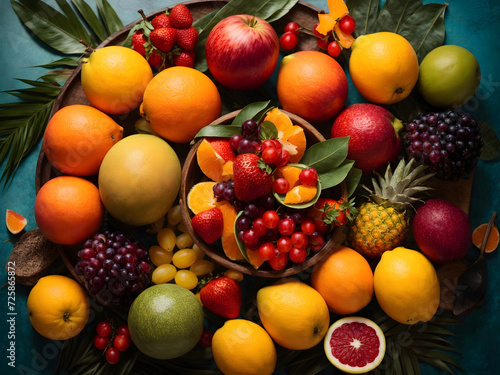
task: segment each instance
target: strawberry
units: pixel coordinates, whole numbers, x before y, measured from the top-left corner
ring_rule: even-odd
[[[171,50],[176,40],[177,30],[173,28],[162,28],[151,31],[149,38],[151,43],[159,50],[163,52],[167,52]]]
[[[166,28],[171,27],[171,24],[169,16],[165,12],[154,17],[151,23],[154,29]]]
[[[151,53],[148,58],[148,62],[152,68],[156,69],[157,70],[162,70],[162,69],[165,65],[165,59],[162,55],[164,54],[156,49],[157,48],[153,48]]]
[[[182,50],[178,53],[174,53],[173,57],[173,61],[174,65],[179,66],[183,66],[192,68],[194,67],[195,57],[194,51],[190,50],[190,51],[186,50]]]
[[[206,139],[214,149],[220,157],[221,157],[226,161],[234,161],[236,157],[233,150],[232,151],[228,138],[208,137]]]
[[[347,201],[343,199],[336,200],[328,198],[319,198],[315,205],[308,209],[306,215],[314,221],[316,229],[319,233],[325,233],[333,226],[337,226],[346,224],[347,220],[351,221],[357,212],[353,201]]]
[[[217,207],[216,207],[200,212],[193,217],[191,221],[192,226],[194,230],[206,243],[210,244],[215,242],[221,237],[223,229],[223,220],[222,211]]]
[[[237,281],[226,276],[222,276],[208,282],[205,286],[203,286],[200,292],[200,298],[202,303],[208,310],[228,319],[233,319],[238,317],[240,312],[242,296],[241,288]]]
[[[175,28],[187,28],[191,26],[193,21],[193,18],[191,13],[187,6],[183,4],[176,4],[172,9],[169,14],[171,26]]]
[[[195,27],[191,27],[180,29],[177,30],[177,36],[176,41],[178,45],[182,48],[186,50],[192,50],[196,47],[195,46],[198,41],[199,34]]]
[[[243,154],[239,154],[235,159],[233,165],[234,185],[236,197],[242,201],[246,201],[253,200],[266,195],[271,191],[273,180],[270,168],[264,163],[260,157],[255,154],[249,153],[245,153]]]
[[[134,33],[131,39],[131,45],[132,49],[144,56],[146,55],[146,49],[144,45],[147,41],[147,40],[144,36],[143,31],[139,30]]]

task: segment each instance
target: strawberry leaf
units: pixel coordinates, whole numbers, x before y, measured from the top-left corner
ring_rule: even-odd
[[[260,158],[257,163],[260,169],[261,169],[267,173],[268,175],[272,174],[272,168]]]

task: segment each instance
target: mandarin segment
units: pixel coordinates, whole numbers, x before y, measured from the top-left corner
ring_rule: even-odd
[[[334,32],[339,44],[344,48],[347,49],[351,48],[352,44],[354,43],[355,39],[351,34],[344,33],[341,29],[339,24],[337,23],[334,28]]]
[[[21,232],[25,227],[27,224],[27,219],[20,214],[14,211],[7,209],[6,212],[6,225],[9,232],[13,234],[17,234]]]
[[[227,202],[225,202],[219,206],[219,207],[222,212],[223,220],[223,229],[221,237],[222,245],[224,252],[229,259],[233,261],[240,260],[244,260],[244,258],[240,251],[238,246],[236,240],[234,232],[234,225],[237,215],[237,213],[233,206]]]
[[[233,161],[231,160],[226,161],[216,150],[211,143],[207,139],[203,139],[200,144],[197,150],[197,159],[198,165],[203,173],[212,180],[217,182],[226,181],[232,178],[232,167]]]
[[[217,206],[217,201],[213,193],[213,188],[216,183],[212,181],[198,183],[191,188],[188,194],[187,199],[187,203],[188,207],[194,214],[213,208]]]
[[[293,188],[287,192],[284,201],[285,204],[296,204],[308,202],[312,200],[316,196],[317,190],[316,186],[298,185]]]
[[[288,181],[291,188],[292,188],[300,184],[299,178],[300,172],[301,174],[302,169],[294,166],[287,165],[287,166],[277,168],[275,172],[274,173],[274,178],[276,179],[280,178],[284,178]]]

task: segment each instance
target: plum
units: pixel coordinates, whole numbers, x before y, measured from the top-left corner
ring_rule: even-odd
[[[418,208],[412,224],[415,240],[421,251],[429,258],[433,261],[440,263],[446,263],[463,258],[469,250],[472,239],[471,229],[469,220],[464,211],[455,205],[447,201],[440,199],[429,199],[425,204]]]

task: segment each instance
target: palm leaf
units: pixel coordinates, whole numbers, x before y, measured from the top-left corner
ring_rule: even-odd
[[[109,35],[113,34],[123,28],[123,25],[121,21],[114,10],[110,5],[107,0],[96,0],[97,6],[99,13],[102,18],[107,31]]]
[[[83,0],[72,0],[72,2],[78,10],[83,17],[97,39],[101,41],[105,40],[106,36],[106,32],[102,24],[97,16],[90,6]],[[95,44],[91,46],[95,47]]]

